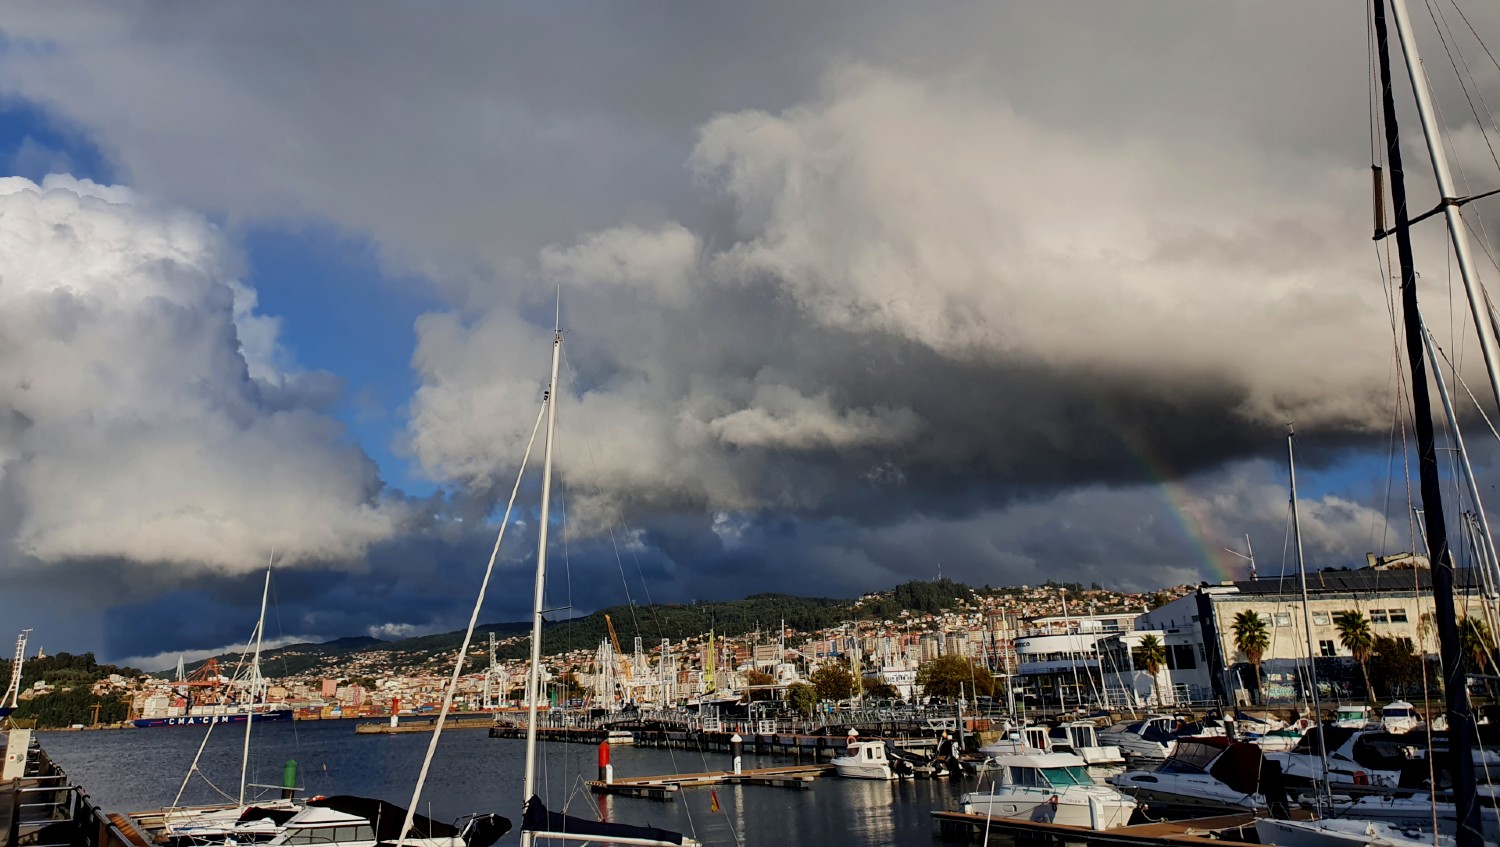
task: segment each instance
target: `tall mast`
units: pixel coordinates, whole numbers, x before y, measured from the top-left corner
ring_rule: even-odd
[[[558,327],[554,332],[549,386],[547,394],[547,428],[544,453],[542,497],[539,519],[538,548],[535,577],[530,663],[527,685],[528,717],[523,788],[523,803],[529,802],[535,792],[538,703],[540,692],[541,644],[551,481],[555,427],[555,413],[558,396],[557,387],[562,336]],[[533,844],[532,833],[522,829],[521,845]]]
[[[1440,645],[1450,742],[1450,773],[1455,796],[1458,847],[1479,847],[1482,843],[1473,766],[1472,729],[1454,602],[1454,572],[1444,519],[1418,301],[1398,125],[1395,108],[1384,0],[1376,0],[1373,11],[1382,93],[1382,107],[1399,264],[1405,343],[1411,370],[1411,386],[1423,519],[1429,548],[1436,621]],[[1430,111],[1425,84],[1407,28],[1403,0],[1392,1],[1419,109],[1425,115]],[[1439,145],[1428,134],[1429,142],[1456,247],[1461,257],[1467,253],[1466,238],[1460,238],[1461,219],[1448,201],[1451,190]],[[1485,320],[1478,320],[1480,338],[1489,337]],[[1486,362],[1491,363],[1491,346],[1485,346]],[[1492,387],[1498,387],[1491,368]],[[1473,306],[1475,292],[1468,292]]]
[[[1466,198],[1457,194],[1447,162],[1440,131],[1429,91],[1429,85],[1412,32],[1405,0],[1391,0],[1392,19],[1402,48],[1419,118],[1441,197],[1440,204],[1444,213],[1489,379],[1496,401],[1500,404],[1500,353],[1472,257],[1467,226],[1461,214],[1460,207]],[[1388,77],[1384,77],[1385,88],[1389,91],[1391,83]]]
[[[1292,529],[1295,542],[1295,558],[1299,578],[1308,654],[1309,677],[1314,711],[1314,721],[1318,737],[1318,746],[1325,779],[1324,786],[1315,786],[1314,796],[1317,809],[1321,816],[1324,790],[1328,772],[1327,753],[1315,663],[1317,654],[1314,645],[1306,572],[1300,529],[1293,443],[1295,436],[1293,425],[1288,424],[1287,443],[1289,466],[1289,480]]]
[[[1495,599],[1495,584],[1491,578],[1491,569],[1495,561],[1493,538],[1479,489],[1465,445],[1454,406],[1440,367],[1436,365],[1437,360],[1436,347],[1430,331],[1423,323],[1422,333],[1429,359],[1434,362],[1433,377],[1444,411],[1453,443],[1459,458],[1458,466],[1462,472],[1474,509],[1473,515],[1476,524],[1471,535],[1476,564],[1475,568],[1481,572],[1486,592],[1491,599]],[[1484,603],[1489,618],[1488,622],[1492,632],[1496,631],[1500,622],[1495,619],[1493,603]]]
[[[246,705],[246,728],[242,752],[242,760],[241,779],[238,804],[243,806],[245,802],[245,795],[248,766],[248,759],[253,721],[256,688],[259,683],[259,665],[263,640],[264,625],[271,573],[270,565],[268,564],[256,633],[255,647],[250,669],[250,677],[247,693],[249,701]]]

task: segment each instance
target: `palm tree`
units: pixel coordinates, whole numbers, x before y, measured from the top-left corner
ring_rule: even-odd
[[[1333,623],[1339,635],[1340,641],[1360,665],[1365,682],[1367,694],[1367,702],[1374,700],[1373,691],[1368,670],[1368,663],[1373,651],[1374,639],[1369,620],[1359,611],[1344,611],[1334,616]]]
[[[1232,629],[1235,646],[1243,654],[1254,670],[1256,702],[1260,703],[1261,681],[1260,665],[1265,652],[1270,647],[1270,634],[1264,618],[1254,611],[1246,610],[1236,614],[1232,624]]]
[[[1166,663],[1166,652],[1163,643],[1155,635],[1146,635],[1140,641],[1134,652],[1134,660],[1136,665],[1146,671],[1152,678],[1153,698],[1156,702],[1157,708],[1160,709],[1160,699],[1157,681],[1157,676],[1161,669]]]
[[[1490,660],[1490,655],[1495,647],[1494,640],[1486,623],[1481,619],[1466,615],[1460,622],[1460,639],[1462,651],[1470,666],[1470,673],[1483,675]],[[1486,694],[1491,692],[1490,679],[1486,676],[1484,682]]]

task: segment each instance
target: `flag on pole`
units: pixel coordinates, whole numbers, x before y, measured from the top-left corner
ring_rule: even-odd
[[[721,810],[716,791],[710,791],[711,796],[710,813],[719,813]]]

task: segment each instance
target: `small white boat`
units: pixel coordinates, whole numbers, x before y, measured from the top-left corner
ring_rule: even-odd
[[[1435,843],[1441,847],[1450,847],[1456,842],[1451,836],[1435,836],[1430,833],[1381,822],[1339,818],[1302,821],[1257,818],[1255,822],[1257,838],[1261,844],[1282,847],[1432,847]]]
[[[1337,707],[1333,723],[1334,726],[1353,729],[1369,728],[1373,723],[1370,718],[1369,707],[1362,704],[1344,704]]]
[[[1131,770],[1109,777],[1111,784],[1142,802],[1180,809],[1224,810],[1229,809],[1257,809],[1267,806],[1266,798],[1259,790],[1263,753],[1255,745],[1219,737],[1200,737],[1179,740],[1173,755],[1154,770]]]
[[[1304,718],[1291,724],[1275,729],[1270,729],[1260,732],[1246,732],[1245,739],[1261,747],[1263,751],[1285,752],[1295,749],[1302,740],[1306,732],[1312,725],[1311,720]]]
[[[1419,726],[1421,722],[1413,705],[1409,702],[1401,700],[1396,700],[1382,707],[1381,714],[1380,726],[1384,731],[1395,734],[1402,734],[1407,733]]]
[[[1102,830],[1126,825],[1137,805],[1135,800],[1108,786],[1095,783],[1088,773],[1086,763],[1074,754],[1029,752],[997,757],[994,762],[999,774],[991,791],[965,793],[960,800],[960,812],[1004,818],[1056,823]]]
[[[831,762],[839,776],[849,778],[884,780],[892,780],[898,777],[896,764],[887,756],[885,740],[851,741],[844,756],[834,758]]]
[[[1092,721],[1083,720],[1060,724],[1049,732],[1051,750],[1055,752],[1070,752],[1077,755],[1090,765],[1118,764],[1126,761],[1117,745],[1105,745],[1100,742],[1095,725]]]

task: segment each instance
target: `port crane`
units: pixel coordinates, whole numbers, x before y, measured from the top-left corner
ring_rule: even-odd
[[[25,629],[18,635],[11,671],[11,675],[8,688],[0,698],[0,717],[6,717],[18,707],[18,700],[21,684],[21,676],[24,663],[26,644],[32,629]]]

